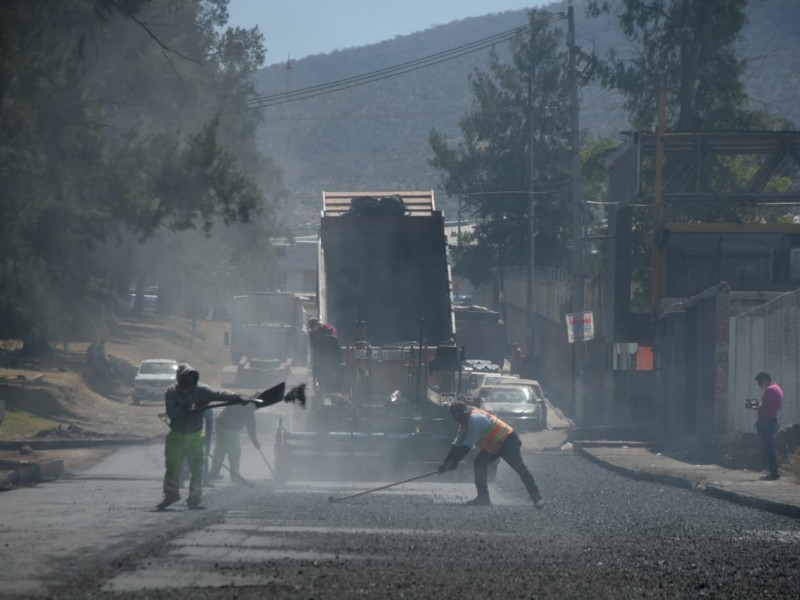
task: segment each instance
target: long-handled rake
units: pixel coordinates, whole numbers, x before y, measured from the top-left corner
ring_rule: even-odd
[[[273,468],[270,464],[261,448],[258,448],[259,452],[261,455],[273,478],[275,477],[275,472]]]
[[[390,488],[401,484],[406,483],[427,477],[439,473],[438,469],[429,472],[392,483],[360,492],[344,496],[338,497],[330,496],[328,500],[332,503],[341,501],[353,498],[374,492]]]
[[[210,453],[206,455],[213,461],[220,466],[228,471],[231,477],[231,480],[243,483],[251,487],[255,487],[255,483],[246,479],[240,475],[233,473],[233,471],[221,461],[217,459]]]

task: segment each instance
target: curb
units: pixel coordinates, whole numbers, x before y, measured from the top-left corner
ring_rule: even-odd
[[[32,485],[43,481],[56,479],[62,475],[64,471],[64,464],[62,460],[53,460],[40,463],[34,463],[23,465],[15,464],[7,462],[0,462],[0,489],[9,489],[19,485]]]
[[[37,463],[28,463],[11,460],[0,460],[0,491],[10,490],[20,485],[34,485],[43,481],[58,479],[64,474],[64,461],[59,459],[54,459]],[[34,450],[49,450],[91,448],[110,446],[143,445],[163,441],[164,436],[154,436],[150,438],[116,438],[94,439],[64,440],[21,440],[0,442],[0,450],[18,451],[24,446],[28,446]]]
[[[0,441],[0,450],[8,450],[17,451],[26,445],[36,450],[70,449],[83,448],[90,448],[106,446],[142,445],[164,440],[164,435],[145,438],[113,438],[91,439],[63,440],[28,440]]]
[[[644,448],[649,448],[650,444],[649,442],[639,441],[615,440],[571,440],[570,443],[572,443],[574,447],[579,448],[617,447]]]
[[[708,495],[773,513],[794,518],[800,518],[800,507],[789,504],[782,503],[758,497],[743,494],[712,485],[708,485],[702,489]]]
[[[715,485],[697,483],[685,478],[665,473],[658,473],[628,468],[612,463],[594,455],[580,446],[576,446],[576,452],[581,456],[596,464],[630,478],[657,483],[694,491],[698,491],[713,497],[773,513],[794,518],[800,518],[800,507],[763,498],[732,491]]]
[[[589,452],[580,446],[576,446],[576,452],[583,457],[597,464],[617,473],[636,479],[692,490],[697,490],[701,486],[684,478],[668,474],[632,469],[615,464],[600,458]]]

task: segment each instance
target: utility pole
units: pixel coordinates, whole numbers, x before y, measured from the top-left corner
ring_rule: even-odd
[[[287,94],[293,92],[293,65],[289,54],[284,66],[285,86],[285,90]],[[284,164],[287,164],[289,160],[289,153],[291,141],[290,134],[287,128],[287,131],[284,136],[283,145],[283,156]],[[291,106],[287,106],[287,111],[291,111]]]
[[[666,91],[662,89],[659,94],[658,113],[654,195],[652,211],[652,240],[651,259],[652,263],[651,278],[651,307],[653,319],[657,319],[659,303],[664,294],[665,285],[664,281],[665,263],[662,234],[662,198],[664,150]]]
[[[583,207],[581,174],[579,113],[575,34],[574,11],[571,1],[567,11],[568,25],[569,71],[571,146],[571,193],[573,220],[573,241],[572,264],[573,277],[572,286],[572,311],[578,318],[584,311],[584,254]],[[582,335],[584,330],[581,318],[580,335],[573,344],[574,360],[574,397],[575,413],[579,424],[585,419],[585,407],[586,345]]]
[[[531,65],[528,81],[528,92],[527,103],[529,138],[529,190],[528,194],[529,210],[528,214],[529,228],[529,260],[527,278],[527,305],[526,312],[527,320],[526,353],[528,366],[531,366],[534,355],[534,329],[535,325],[534,306],[535,253],[535,197],[534,192],[535,184],[534,150],[535,136],[533,90],[533,65]]]

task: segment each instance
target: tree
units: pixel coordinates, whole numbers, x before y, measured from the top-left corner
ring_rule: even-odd
[[[625,106],[636,129],[651,129],[654,123],[660,90],[669,91],[667,130],[675,131],[710,130],[740,128],[758,120],[758,115],[747,110],[747,98],[742,80],[746,61],[736,56],[735,48],[746,20],[746,0],[590,0],[588,7],[590,16],[616,11],[623,33],[632,44],[632,56],[622,56],[614,49],[610,50],[606,61],[601,62],[597,72],[604,85],[619,90],[626,98]]]
[[[475,97],[471,110],[460,119],[462,140],[451,148],[445,135],[433,130],[428,138],[434,155],[430,164],[442,172],[444,188],[450,196],[460,197],[466,210],[478,220],[474,233],[456,256],[455,270],[477,283],[488,281],[494,269],[507,265],[527,265],[529,254],[529,234],[531,163],[531,128],[533,132],[533,164],[537,263],[556,266],[565,264],[569,244],[568,173],[569,161],[564,139],[557,133],[565,130],[568,122],[566,53],[562,32],[548,27],[554,18],[544,11],[531,11],[527,28],[512,40],[510,64],[503,64],[493,51],[488,71],[476,70],[469,80]]]
[[[786,127],[787,123],[751,109],[743,81],[747,61],[735,53],[746,19],[747,0],[590,0],[587,10],[591,16],[615,12],[625,37],[631,42],[631,56],[621,56],[612,48],[606,60],[598,62],[596,72],[603,86],[620,91],[626,99],[625,106],[634,129],[653,129],[661,90],[666,92],[666,131],[671,132],[727,130],[753,130]],[[663,216],[667,221],[720,222],[776,221],[787,218],[781,209],[742,206],[735,204],[700,203],[690,206],[664,206]],[[634,206],[631,213],[633,246],[640,250],[632,255],[634,300],[640,307],[649,309],[652,231],[652,208]],[[733,187],[744,188],[759,165],[756,157],[726,156],[699,167],[706,170],[713,189],[723,193]],[[644,160],[641,169],[643,182],[655,181],[655,159]],[[774,178],[770,187],[779,188],[790,185],[785,178]],[[667,175],[671,166],[668,159],[663,166]]]
[[[112,295],[125,296],[137,264],[136,254],[158,233],[200,229],[208,236],[218,227],[256,220],[263,226],[273,226],[272,202],[282,192],[281,173],[256,151],[255,134],[258,113],[241,109],[246,98],[253,93],[252,75],[264,58],[263,39],[257,30],[225,29],[227,0],[77,0],[67,3],[9,0],[0,11],[0,141],[0,318],[6,335],[22,336],[26,348],[39,352],[52,340],[91,330],[105,313]],[[271,186],[267,203],[261,188]]]

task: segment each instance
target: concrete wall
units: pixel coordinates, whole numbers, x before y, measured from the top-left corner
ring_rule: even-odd
[[[660,357],[660,368],[658,374],[658,396],[656,412],[665,425],[661,433],[664,443],[685,436],[697,436],[698,440],[710,446],[716,435],[727,432],[727,403],[730,301],[730,287],[723,282],[694,297],[677,303],[667,308],[656,324],[656,351]]]

